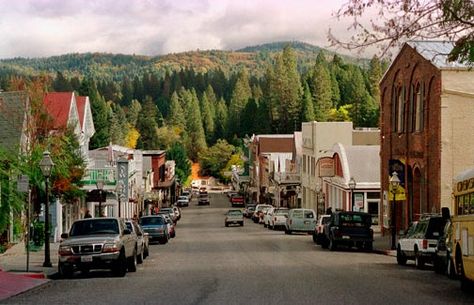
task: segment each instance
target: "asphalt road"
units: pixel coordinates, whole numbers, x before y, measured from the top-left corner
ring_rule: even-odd
[[[230,207],[224,194],[211,194],[211,206],[196,206],[194,200],[189,208],[183,208],[183,216],[177,227],[177,237],[165,245],[153,245],[150,255],[135,273],[129,273],[123,278],[115,278],[108,272],[93,272],[85,278],[79,276],[73,279],[52,281],[44,287],[4,301],[2,304],[169,304],[185,305],[211,304],[220,305],[243,304],[406,304],[459,304],[474,303],[474,294],[461,293],[458,282],[435,273],[431,270],[416,270],[413,265],[402,267],[397,265],[394,257],[346,250],[332,252],[322,249],[314,244],[310,235],[286,235],[281,231],[270,231],[248,220],[243,227],[224,227],[224,213]]]

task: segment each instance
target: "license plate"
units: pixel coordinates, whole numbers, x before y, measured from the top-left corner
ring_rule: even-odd
[[[350,239],[350,236],[345,236],[347,235],[343,236],[343,239]]]
[[[81,262],[91,262],[93,261],[93,257],[91,256],[81,256]]]
[[[304,221],[304,224],[310,224],[310,221]]]

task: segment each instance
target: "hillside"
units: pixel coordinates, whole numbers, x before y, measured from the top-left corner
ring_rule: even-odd
[[[246,67],[252,75],[259,77],[264,73],[266,67],[281,50],[289,43],[297,55],[299,71],[305,71],[314,64],[315,59],[321,48],[306,43],[294,41],[295,42],[277,42],[254,46],[250,46],[236,51],[203,50],[175,53],[154,57],[133,55],[98,53],[69,54],[44,58],[17,58],[0,60],[0,76],[16,74],[30,76],[38,75],[44,73],[55,75],[57,71],[61,71],[65,76],[86,76],[100,79],[121,80],[125,76],[132,78],[137,75],[141,75],[146,72],[155,73],[161,76],[167,71],[178,71],[186,67],[192,67],[195,71],[204,73],[208,71],[220,69],[227,74],[237,71],[242,67]],[[357,59],[345,56],[340,56],[345,60],[352,63],[365,63],[366,61],[359,62]],[[330,59],[334,52],[325,51]]]

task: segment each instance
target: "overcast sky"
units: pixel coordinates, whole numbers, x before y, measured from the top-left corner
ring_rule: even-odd
[[[338,22],[332,15],[345,0],[157,0],[0,0],[0,58],[23,57],[42,57],[77,52],[101,52],[148,55],[156,55],[200,49],[210,49],[233,50],[248,46],[270,42],[286,40],[299,40],[323,47],[328,45],[326,36],[329,26],[343,35],[348,23]]]

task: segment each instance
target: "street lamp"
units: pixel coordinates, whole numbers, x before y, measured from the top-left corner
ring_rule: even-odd
[[[45,211],[45,216],[44,237],[45,247],[43,267],[52,267],[50,256],[49,230],[49,187],[48,189],[49,180],[54,164],[51,158],[49,151],[43,151],[43,157],[39,164],[39,166],[45,179],[45,190],[46,194]]]
[[[392,235],[391,242],[391,249],[394,250],[396,249],[395,242],[396,244],[396,215],[395,206],[397,189],[398,189],[400,182],[397,172],[394,171],[391,176],[390,181],[391,191],[393,195],[392,208],[392,216],[391,231]]]
[[[102,178],[98,178],[96,181],[96,185],[99,192],[99,217],[102,217],[102,206],[101,208],[102,202],[102,193],[104,186],[105,183],[103,179]]]
[[[356,187],[356,182],[354,178],[352,177],[351,177],[348,184],[351,191],[350,194],[351,200],[352,210],[354,210],[354,201],[353,192]]]

